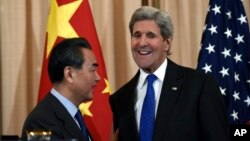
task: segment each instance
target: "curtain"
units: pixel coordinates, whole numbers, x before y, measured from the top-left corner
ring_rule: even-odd
[[[45,36],[49,7],[49,0],[1,0],[0,3],[0,102],[1,100],[0,109],[1,116],[0,123],[0,134],[8,135],[12,134],[20,136],[24,120],[28,114],[34,107],[37,103],[37,99],[45,40]],[[113,92],[115,91],[131,78],[136,72],[138,68],[134,62],[130,50],[130,36],[128,26],[130,18],[135,9],[141,7],[141,0],[89,0],[103,54],[106,66],[107,75]],[[170,58],[177,63],[192,68],[196,68],[202,32],[209,0],[159,0],[161,9],[166,11],[171,15],[174,26],[174,38],[172,48],[172,54]],[[248,19],[250,19],[250,4],[249,0],[245,0],[244,3]]]

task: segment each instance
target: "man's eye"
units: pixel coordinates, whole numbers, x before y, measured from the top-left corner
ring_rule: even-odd
[[[133,35],[132,33],[132,37],[138,38],[142,35],[138,33],[134,33]]]
[[[151,38],[155,38],[157,36],[154,34],[150,33],[146,35],[148,36],[146,37]]]
[[[89,68],[90,73],[91,72],[93,72],[97,71],[97,67],[93,67]]]

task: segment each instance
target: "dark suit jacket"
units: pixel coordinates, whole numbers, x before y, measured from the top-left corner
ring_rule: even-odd
[[[227,141],[229,137],[228,132],[228,126],[226,116],[226,111],[224,101],[216,82],[209,76],[185,67],[180,66],[168,59],[168,63],[158,106],[153,137],[153,141]],[[139,71],[130,81],[112,95],[111,95],[109,100],[113,113],[114,129],[119,129],[118,140],[121,141],[139,141],[137,126],[134,109],[136,92],[136,88],[139,76]],[[177,90],[174,90],[173,87],[177,87]]]
[[[26,134],[26,130],[30,131],[35,130],[48,130],[52,132],[52,139],[57,139],[55,140],[62,139],[76,139],[80,141],[84,141],[85,140],[83,135],[80,129],[74,120],[63,105],[61,104],[59,100],[50,93],[34,108],[34,109],[28,116],[24,124],[22,132],[22,139],[26,140],[27,138]]]

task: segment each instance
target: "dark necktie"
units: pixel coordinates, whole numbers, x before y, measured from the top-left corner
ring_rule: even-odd
[[[147,76],[147,88],[146,95],[144,100],[141,114],[140,125],[140,129],[139,133],[140,137],[140,141],[152,141],[153,135],[154,126],[155,114],[155,95],[153,86],[153,82],[158,78],[153,74],[151,74]]]
[[[80,126],[82,132],[86,140],[89,141],[89,137],[85,122],[84,121],[81,113],[80,110],[78,110],[75,116],[75,117],[77,120]]]

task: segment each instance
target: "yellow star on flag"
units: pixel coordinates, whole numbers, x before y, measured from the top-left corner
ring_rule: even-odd
[[[47,47],[46,56],[47,58],[58,36],[65,38],[79,37],[78,36],[77,34],[69,22],[70,19],[75,12],[79,6],[81,4],[82,0],[77,0],[68,4],[63,5],[59,7],[57,2],[56,0],[52,0],[48,20],[47,30],[48,34],[47,41]]]
[[[93,116],[89,109],[91,104],[92,104],[93,101],[88,101],[90,102],[82,103],[81,103],[79,107],[80,111],[84,114],[82,115],[86,115],[92,117]]]
[[[111,96],[111,88],[108,80],[104,78],[104,79],[106,86],[104,90],[102,91],[103,95],[105,93],[109,93]]]

